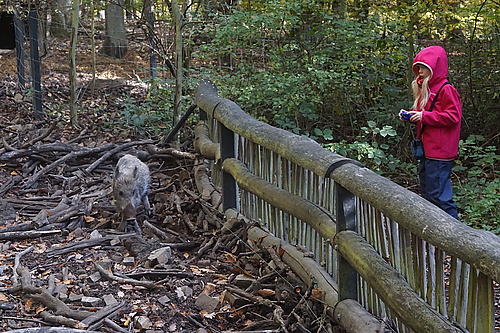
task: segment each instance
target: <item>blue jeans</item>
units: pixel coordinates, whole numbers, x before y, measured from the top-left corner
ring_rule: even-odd
[[[442,209],[454,218],[458,219],[458,212],[455,204],[452,198],[452,189],[450,177],[454,161],[445,161],[423,158],[420,162],[419,168],[420,190],[423,197]]]

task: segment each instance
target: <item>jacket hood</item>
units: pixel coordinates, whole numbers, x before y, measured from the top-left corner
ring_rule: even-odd
[[[419,73],[417,65],[421,64],[427,66],[431,71],[431,78],[428,85],[433,85],[439,82],[447,79],[448,73],[448,61],[447,57],[446,52],[441,46],[430,46],[422,50],[415,56],[412,67],[415,77],[418,77]]]

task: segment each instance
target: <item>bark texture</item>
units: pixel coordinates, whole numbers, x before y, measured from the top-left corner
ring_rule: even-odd
[[[124,21],[123,0],[118,0],[107,3],[105,11],[106,21],[106,36],[103,45],[103,53],[111,57],[120,59],[124,57],[127,52],[127,39]]]

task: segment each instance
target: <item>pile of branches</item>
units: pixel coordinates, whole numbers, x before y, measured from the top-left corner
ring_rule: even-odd
[[[252,332],[265,330],[269,332],[340,332],[323,314],[323,305],[314,294],[314,290],[307,288],[281,260],[279,249],[268,248],[248,239],[247,234],[253,223],[244,219],[226,219],[219,211],[221,195],[210,183],[207,165],[194,154],[171,147],[159,147],[150,139],[117,144],[106,142],[90,144],[88,139],[96,137],[95,133],[79,132],[73,138],[64,136],[55,122],[45,128],[4,126],[0,154],[0,176],[5,180],[0,188],[0,213],[5,224],[0,230],[0,243],[5,262],[13,270],[3,268],[5,279],[0,284],[0,324],[6,329],[14,329],[18,332],[42,332],[42,328],[52,327],[50,332],[77,332],[81,331],[126,332],[132,330],[158,332]],[[115,230],[118,218],[110,199],[113,168],[118,158],[125,153],[132,153],[147,163],[152,173],[152,183],[149,196],[154,208],[152,216],[148,217],[142,211],[138,216],[140,233],[122,233]]]
[[[70,232],[84,225],[84,216],[89,216],[94,208],[112,211],[115,209],[108,202],[108,207],[93,207],[94,203],[101,199],[109,197],[111,180],[114,165],[117,159],[127,153],[132,153],[147,161],[157,160],[177,167],[177,158],[193,160],[195,155],[172,148],[160,149],[153,145],[153,140],[132,141],[120,144],[108,143],[93,147],[86,147],[82,144],[84,140],[94,136],[83,131],[76,138],[65,141],[50,139],[50,135],[57,127],[58,121],[54,121],[51,126],[36,137],[26,140],[34,131],[24,131],[16,136],[2,135],[3,147],[0,151],[0,162],[14,169],[0,187],[0,196],[10,195],[3,201],[11,205],[17,212],[22,208],[21,215],[30,221],[26,223],[18,223],[4,230],[4,239],[8,239],[6,232],[36,230],[41,231],[57,229],[63,229]],[[134,150],[139,146],[146,146],[146,150]],[[38,238],[39,233],[24,233]],[[15,143],[7,142],[10,137]]]

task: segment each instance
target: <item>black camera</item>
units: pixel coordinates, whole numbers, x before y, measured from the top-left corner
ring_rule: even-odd
[[[407,121],[411,120],[409,119],[414,115],[405,111],[402,111],[401,113],[401,117]]]

